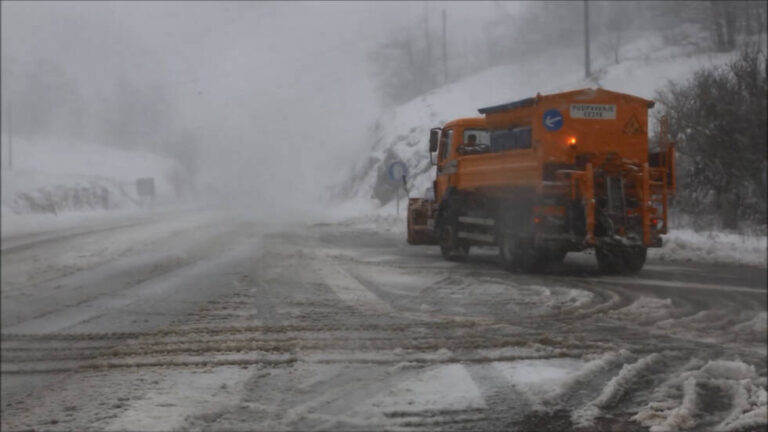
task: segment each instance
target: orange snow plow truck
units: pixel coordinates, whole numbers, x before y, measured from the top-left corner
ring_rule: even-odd
[[[543,95],[478,110],[484,117],[456,119],[430,131],[429,143],[430,159],[437,167],[433,199],[408,199],[408,244],[439,244],[444,259],[463,260],[473,245],[498,247],[501,260],[506,267],[520,271],[536,271],[550,262],[562,261],[568,252],[594,248],[599,268],[606,273],[637,273],[643,268],[648,248],[662,246],[661,235],[668,231],[668,202],[675,189],[675,157],[673,144],[668,138],[666,117],[661,119],[658,151],[650,152],[648,142],[648,110],[654,106],[654,101],[602,89],[585,89],[556,94]]]

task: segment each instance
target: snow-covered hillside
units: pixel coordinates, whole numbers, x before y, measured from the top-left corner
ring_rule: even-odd
[[[594,79],[584,79],[582,52],[553,49],[524,63],[493,68],[430,92],[381,115],[370,131],[371,154],[355,170],[342,192],[346,199],[345,208],[370,209],[371,214],[393,214],[396,185],[390,182],[386,170],[392,161],[400,160],[408,165],[410,197],[426,197],[434,176],[434,168],[430,163],[427,150],[428,130],[454,118],[476,116],[479,108],[535,96],[537,92],[544,94],[589,87],[599,87],[651,99],[670,81],[686,81],[700,68],[727,64],[736,53],[701,53],[692,48],[666,45],[659,34],[647,34],[621,47],[620,63],[615,65],[611,55],[593,60]],[[684,229],[672,232],[666,237],[667,247],[652,251],[651,256],[663,260],[689,260],[699,262],[734,263],[766,267],[766,236],[717,233],[700,233]],[[657,126],[649,115],[649,129],[652,133]],[[398,220],[404,230],[405,221],[402,215]]]
[[[79,143],[55,142],[48,140],[33,140],[13,139],[13,168],[9,170],[7,138],[3,136],[2,149],[2,199],[3,233],[9,227],[8,222],[20,218],[29,218],[33,214],[54,214],[136,208],[139,203],[135,183],[137,178],[150,177],[155,178],[156,204],[173,199],[184,180],[184,170],[173,160],[147,152],[129,151],[102,146]]]
[[[712,65],[726,64],[734,54],[695,53],[694,48],[667,46],[659,34],[647,34],[623,45],[619,64],[614,64],[611,54],[593,59],[594,79],[584,79],[583,52],[576,50],[551,50],[522,63],[493,68],[430,92],[380,116],[370,132],[371,154],[354,172],[343,194],[354,200],[371,200],[384,204],[393,198],[395,189],[388,181],[386,168],[393,160],[401,160],[409,166],[410,197],[422,197],[431,183],[434,168],[430,164],[427,151],[428,128],[442,125],[446,121],[459,117],[476,116],[479,108],[535,96],[537,92],[544,94],[589,87],[598,87],[653,99],[656,91],[666,85],[669,80],[680,81],[691,77],[695,70]]]

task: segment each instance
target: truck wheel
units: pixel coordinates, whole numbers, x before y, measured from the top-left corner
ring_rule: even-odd
[[[465,261],[469,253],[469,245],[463,244],[459,241],[455,227],[451,226],[442,227],[440,238],[440,247],[443,258],[449,261]]]
[[[555,251],[550,251],[548,257],[548,261],[552,263],[562,263],[567,254],[567,250],[553,250]]]
[[[601,272],[605,274],[636,274],[643,269],[647,254],[647,248],[643,247],[626,247],[622,246],[606,247],[596,247],[596,258]]]
[[[544,271],[547,268],[548,262],[547,250],[529,249],[520,252],[520,257],[517,262],[517,270],[523,273],[535,273]]]
[[[647,248],[643,247],[633,247],[631,248],[626,248],[624,255],[624,273],[633,275],[639,273],[642,269],[646,260],[647,254]]]
[[[615,247],[598,246],[596,249],[596,257],[599,269],[604,274],[618,274],[622,272],[623,262],[619,248]]]
[[[546,268],[548,260],[547,259],[547,250],[536,249],[529,245],[524,241],[515,240],[514,238],[504,238],[499,248],[500,258],[504,267],[511,270],[526,273],[536,272],[541,271]]]

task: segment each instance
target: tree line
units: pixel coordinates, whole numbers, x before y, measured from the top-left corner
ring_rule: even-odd
[[[670,134],[677,144],[678,156],[678,193],[673,204],[677,212],[695,216],[694,221],[701,227],[716,225],[726,229],[737,229],[743,224],[766,225],[766,197],[768,193],[768,138],[766,102],[768,98],[768,83],[766,79],[766,52],[758,46],[746,45],[734,60],[724,67],[712,67],[697,71],[692,78],[684,82],[671,82],[655,96],[663,108],[658,115],[667,115],[670,120]]]
[[[593,56],[604,56],[617,63],[621,63],[621,46],[633,32],[658,32],[666,43],[672,45],[687,45],[697,50],[726,52],[735,49],[751,37],[765,32],[768,1],[647,1],[637,2],[589,1],[589,11]],[[494,2],[494,17],[474,28],[472,37],[451,37],[450,30],[447,38],[448,50],[447,62],[449,81],[453,81],[491,67],[522,62],[556,46],[564,48],[583,49],[583,2],[566,1],[529,2],[512,14],[503,2]],[[369,56],[372,74],[384,103],[390,105],[398,105],[445,84],[445,77],[439,16],[424,16],[423,23],[400,29],[371,51]]]

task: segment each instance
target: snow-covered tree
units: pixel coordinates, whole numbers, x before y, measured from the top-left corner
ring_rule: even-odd
[[[684,83],[672,83],[657,95],[657,99],[664,107],[662,114],[669,115],[671,135],[677,140],[680,156],[678,167],[679,191],[676,205],[680,210],[693,214],[714,214],[718,216],[723,227],[733,229],[742,221],[766,223],[766,195],[768,191],[765,174],[768,167],[768,132],[766,128],[768,88],[766,77],[766,57],[764,52],[753,46],[747,46],[741,52],[740,56],[725,68],[710,68],[697,71],[692,79]]]

